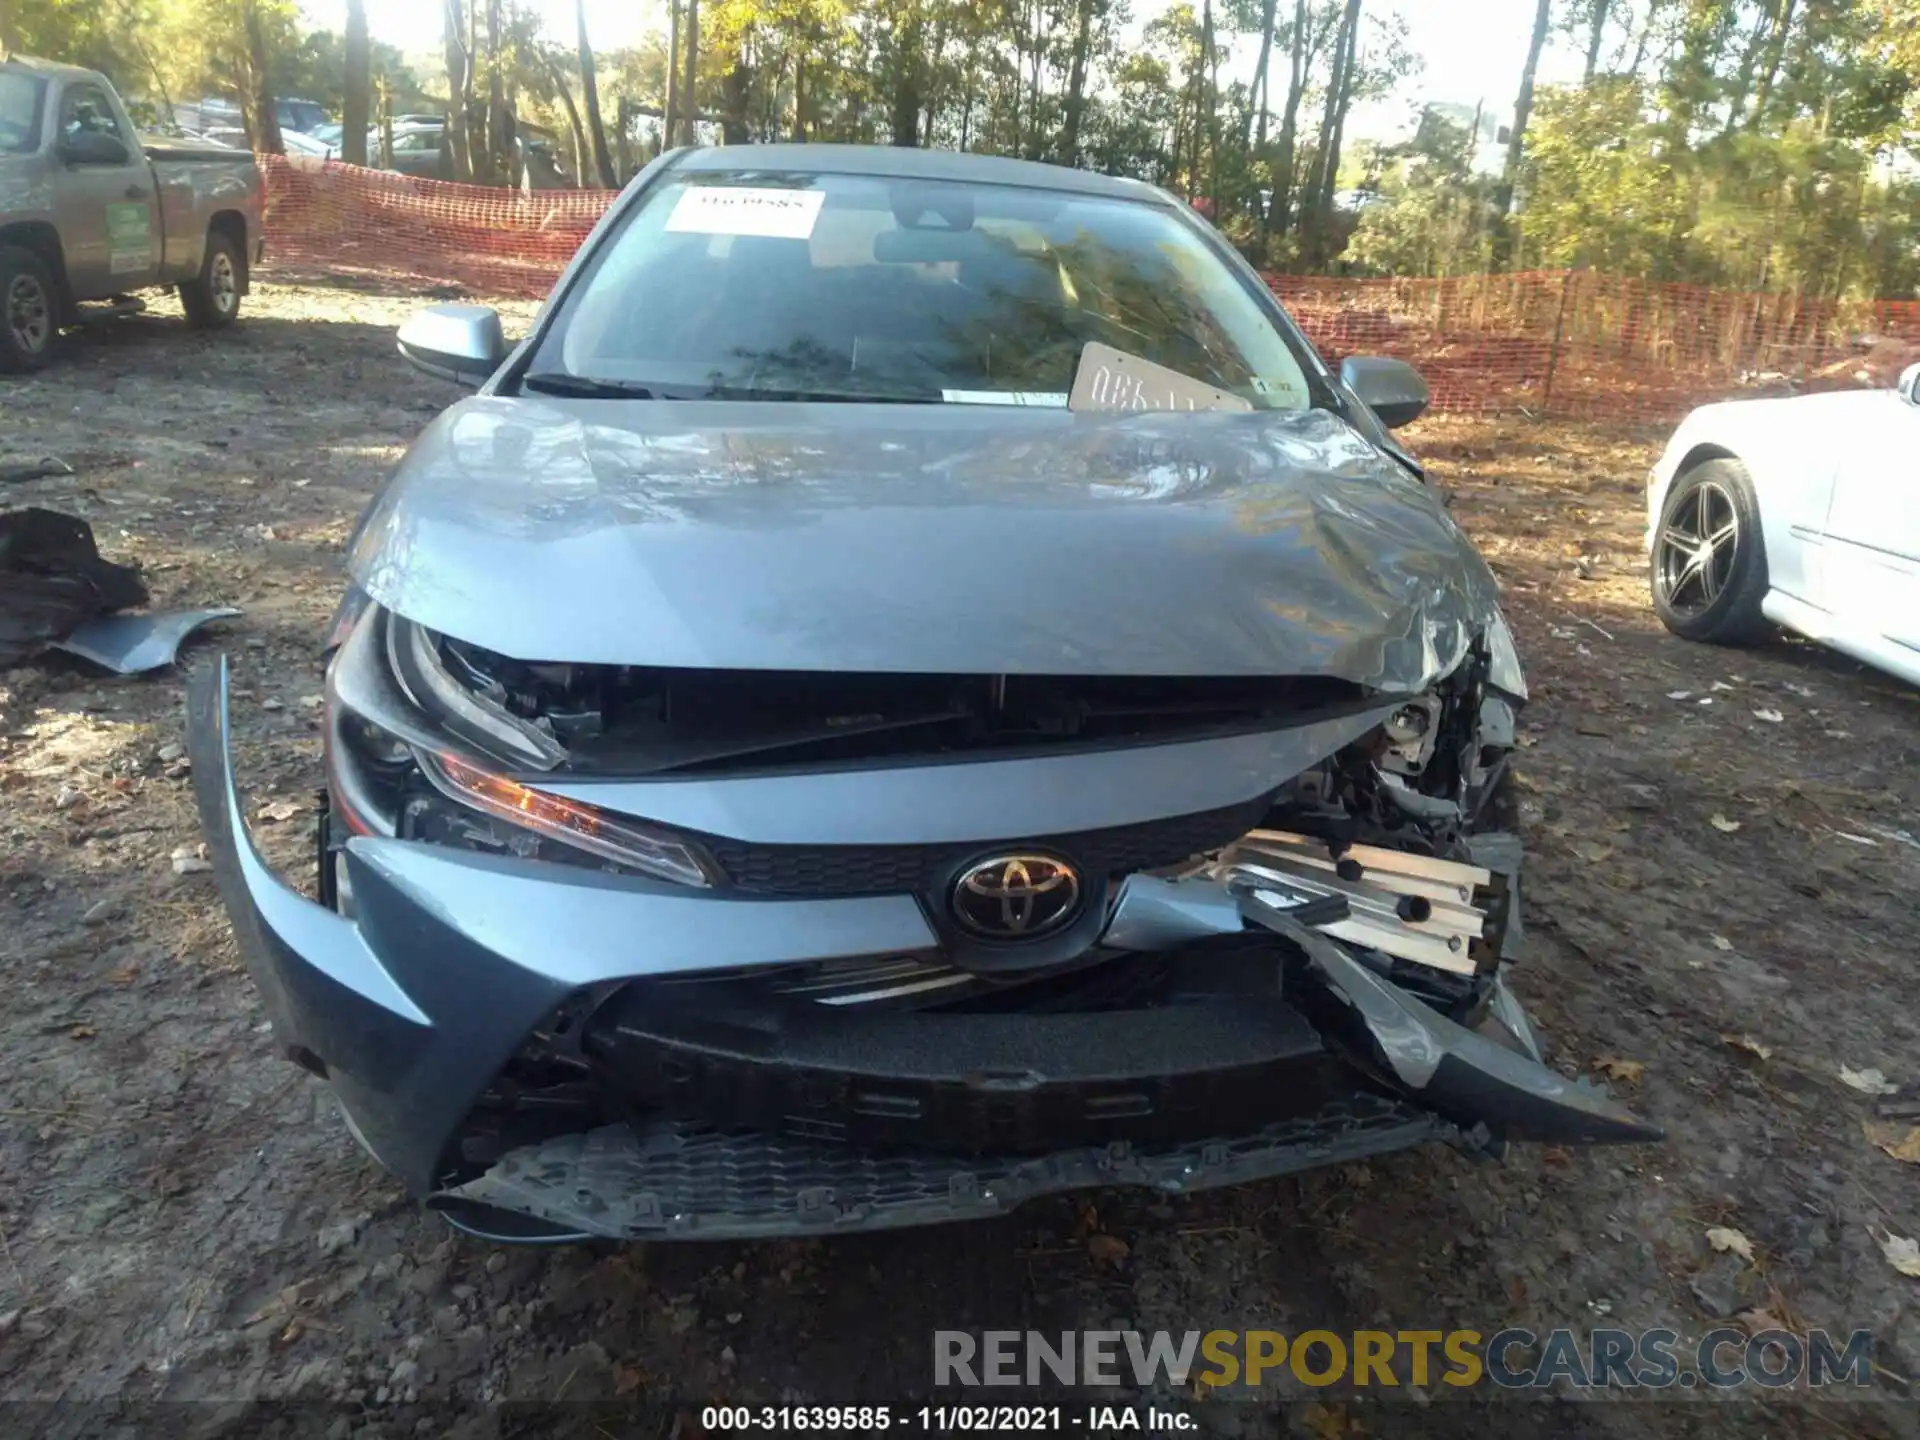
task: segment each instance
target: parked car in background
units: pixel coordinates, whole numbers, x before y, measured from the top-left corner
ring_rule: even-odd
[[[192,774],[217,880],[282,1053],[331,1085],[359,1142],[458,1225],[504,1240],[814,1235],[998,1215],[1032,1195],[1095,1185],[1195,1191],[1445,1140],[1485,1155],[1512,1138],[1574,1145],[1658,1138],[1601,1090],[1550,1070],[1506,977],[1519,943],[1521,850],[1507,765],[1527,688],[1491,573],[1391,430],[1422,412],[1427,387],[1404,362],[1360,356],[1325,365],[1254,270],[1183,202],[1146,184],[1028,162],[911,149],[767,145],[673,152],[631,183],[515,348],[490,309],[430,306],[400,329],[401,353],[426,372],[480,386],[423,432],[356,526],[326,674],[317,902],[275,874],[253,844],[232,767],[225,662],[190,687]]]
[[[0,370],[34,370],[48,362],[61,327],[142,308],[132,293],[164,284],[177,287],[191,325],[221,329],[237,318],[250,275],[263,250],[261,176],[252,156],[202,142],[141,141],[111,83],[100,73],[71,66],[18,58],[0,62]]]
[[[382,167],[399,173],[425,178],[450,180],[454,178],[454,167],[443,124],[416,124],[394,128],[390,161]],[[370,157],[378,157],[380,143],[377,134],[370,142]]]
[[[1891,387],[1719,403],[1697,409],[1679,426],[1649,478],[1647,538],[1654,608],[1667,629],[1686,639],[1723,644],[1749,643],[1783,627],[1912,683],[1920,684],[1920,365],[1913,365]]]
[[[282,130],[281,138],[286,155],[326,160],[336,159],[338,155],[337,147],[325,143],[316,137],[294,131]],[[220,127],[203,133],[205,138],[215,143],[238,149],[250,149],[249,139],[243,129]]]
[[[244,128],[240,107],[227,99],[207,98],[194,105],[176,107],[176,121],[185,128],[203,132],[216,128]],[[298,99],[279,99],[275,105],[277,121],[282,131],[310,132],[327,123],[326,111],[316,102]]]

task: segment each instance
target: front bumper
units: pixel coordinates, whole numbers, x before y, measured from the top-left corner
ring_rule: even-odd
[[[506,1238],[776,1235],[898,1226],[996,1214],[1034,1195],[1092,1185],[1141,1185],[1172,1193],[1262,1178],[1445,1138],[1484,1146],[1507,1137],[1579,1142],[1646,1140],[1659,1134],[1592,1088],[1546,1069],[1505,987],[1496,990],[1499,1040],[1461,1027],[1360,963],[1348,949],[1252,899],[1166,908],[1153,948],[1252,935],[1270,942],[1247,990],[1221,994],[1217,1011],[1186,1010],[1179,1044],[1149,1010],[1114,1018],[1073,1013],[954,1027],[975,1049],[927,1045],[903,1018],[851,1045],[846,1030],[787,1034],[674,1027],[645,1006],[607,1004],[627,984],[935,949],[939,939],[913,896],[739,900],[624,876],[372,836],[352,838],[343,855],[355,909],[350,919],[300,896],[271,872],[248,837],[231,761],[225,659],[189,685],[189,737],[196,793],[220,891],[283,1052],[330,1082],[356,1135],[379,1162],[461,1224]],[[461,1164],[463,1126],[534,1033],[589,995],[611,1016],[597,1043],[628,1101],[616,1121],[515,1146],[478,1164]],[[899,1142],[923,1113],[965,1140],[932,1153]],[[791,1095],[814,1109],[793,1124]]]

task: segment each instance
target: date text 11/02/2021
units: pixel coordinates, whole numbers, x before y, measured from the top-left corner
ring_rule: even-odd
[[[784,1405],[774,1406],[708,1406],[701,1411],[701,1428],[707,1432],[841,1431],[855,1434],[894,1430],[925,1434],[1089,1431],[1093,1433],[1133,1431],[1173,1433],[1198,1431],[1199,1420],[1185,1411],[1098,1405],[1091,1406],[958,1404],[916,1407]]]

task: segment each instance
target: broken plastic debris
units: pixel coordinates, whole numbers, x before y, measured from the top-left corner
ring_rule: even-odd
[[[1673,701],[1683,701],[1692,698],[1693,692],[1686,690],[1676,690],[1678,691],[1668,692],[1667,698]]]
[[[1784,722],[1784,715],[1779,710],[1764,709],[1757,709],[1752,712],[1755,718],[1764,722],[1776,724]]]
[[[1714,828],[1722,833],[1729,834],[1735,833],[1741,829],[1741,822],[1730,820],[1723,814],[1717,812],[1710,817],[1710,823]]]
[[[225,607],[155,614],[102,616],[83,622],[54,646],[122,675],[136,674],[173,664],[183,641],[194,631],[212,620],[239,616],[239,609]]]

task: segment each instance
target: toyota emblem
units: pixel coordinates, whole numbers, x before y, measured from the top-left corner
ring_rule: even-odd
[[[990,941],[1014,941],[1040,938],[1061,929],[1073,919],[1079,908],[1081,885],[1076,869],[1065,861],[1042,855],[1000,855],[970,866],[957,878],[950,903],[957,924],[973,936]]]

